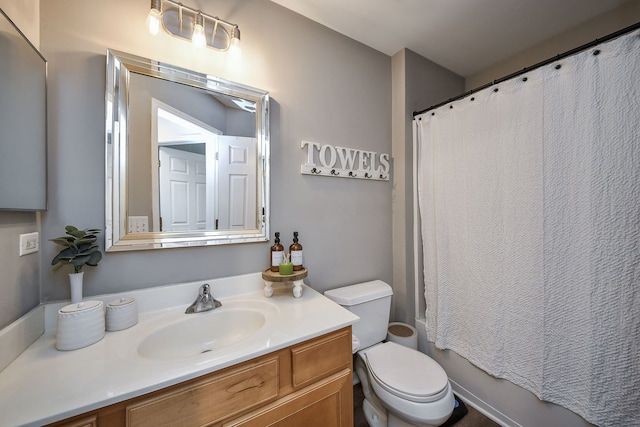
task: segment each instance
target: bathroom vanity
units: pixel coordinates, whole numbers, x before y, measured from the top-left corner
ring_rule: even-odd
[[[125,330],[107,333],[102,341],[79,350],[64,352],[55,350],[55,321],[56,305],[47,306],[45,334],[0,373],[0,384],[12,393],[0,394],[0,407],[5,423],[18,426],[52,425],[57,426],[160,426],[164,425],[259,426],[275,424],[283,426],[349,426],[353,424],[351,326],[359,318],[308,287],[300,298],[294,298],[289,290],[278,291],[270,298],[264,297],[262,277],[260,273],[210,281],[212,294],[223,303],[221,308],[198,314],[184,314],[185,309],[204,282],[191,283],[130,292],[128,296],[136,298],[140,309],[139,324]],[[224,331],[250,331],[235,341],[220,338],[220,344],[192,352],[188,340],[218,329],[222,337],[231,334]],[[94,298],[107,301],[117,298],[119,294]],[[191,335],[182,326],[198,332]]]
[[[183,425],[194,426],[265,426],[276,422],[281,426],[349,426],[353,425],[352,381],[351,328],[347,327],[322,336],[180,384],[52,424],[57,427],[108,426],[154,427]]]

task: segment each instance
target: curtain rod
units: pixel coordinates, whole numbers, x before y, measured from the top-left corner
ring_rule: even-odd
[[[578,47],[535,64],[532,66],[523,68],[523,69],[466,92],[442,102],[420,111],[413,112],[413,117],[445,105],[451,102],[461,99],[486,88],[513,78],[569,56],[570,56],[626,34],[640,28],[640,22],[617,31],[608,35],[585,44]]]

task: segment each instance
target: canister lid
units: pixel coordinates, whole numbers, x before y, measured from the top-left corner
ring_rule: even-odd
[[[350,306],[374,300],[392,295],[392,289],[388,284],[380,280],[366,282],[352,285],[325,291],[324,294],[326,297],[343,306]]]
[[[108,304],[108,307],[117,307],[133,303],[135,299],[131,297],[123,297],[116,300],[112,301]]]
[[[88,301],[82,301],[82,302],[65,306],[59,310],[59,313],[79,313],[92,310],[102,305],[104,302],[97,300],[90,300]]]

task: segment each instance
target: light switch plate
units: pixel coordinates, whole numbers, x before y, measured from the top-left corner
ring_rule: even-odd
[[[39,232],[34,232],[32,233],[20,234],[19,252],[19,256],[21,256],[39,251]]]

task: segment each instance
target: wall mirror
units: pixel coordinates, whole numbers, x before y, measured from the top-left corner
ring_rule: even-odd
[[[106,124],[106,195],[105,200],[106,216],[105,251],[117,251],[168,248],[267,241],[269,233],[269,96],[267,92],[175,66],[113,50],[107,50]]]
[[[47,101],[46,97],[47,61],[0,8],[0,210],[35,211],[47,210]]]

